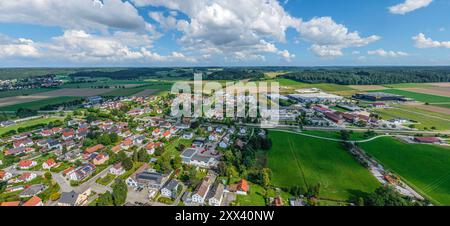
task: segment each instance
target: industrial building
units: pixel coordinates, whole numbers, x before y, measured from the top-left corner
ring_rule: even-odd
[[[329,102],[333,103],[338,102],[344,99],[343,97],[337,95],[325,93],[323,92],[317,92],[319,93],[314,93],[294,94],[289,94],[288,97],[294,100],[304,103],[318,103]]]

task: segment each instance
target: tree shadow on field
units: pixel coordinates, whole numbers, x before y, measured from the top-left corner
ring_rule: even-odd
[[[353,189],[349,189],[347,190],[350,195],[349,198],[349,202],[354,203],[358,203],[359,198],[363,198],[365,201],[366,199],[370,193],[365,192],[360,190]]]

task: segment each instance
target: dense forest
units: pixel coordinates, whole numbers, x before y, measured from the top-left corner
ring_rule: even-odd
[[[305,83],[332,83],[344,85],[367,85],[386,84],[409,83],[445,82],[450,82],[450,67],[370,67],[366,68],[334,68],[308,69],[283,75],[281,77]]]
[[[265,77],[263,76],[265,76],[263,72],[259,70],[236,69],[223,69],[225,70],[217,71],[213,72],[206,75],[204,77],[205,80],[232,80],[251,79],[260,79]]]

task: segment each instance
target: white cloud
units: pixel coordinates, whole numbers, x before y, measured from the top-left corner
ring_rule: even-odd
[[[412,37],[413,41],[414,40],[416,48],[450,48],[450,41],[436,41],[432,40],[434,39],[428,38],[424,35],[426,34],[420,33],[416,36]]]
[[[405,14],[427,6],[432,3],[433,0],[406,0],[405,2],[400,4],[389,7],[389,11],[394,14],[400,14],[404,15]]]
[[[34,42],[32,40],[28,39],[21,38],[17,39],[13,39],[9,37],[0,34],[0,58],[13,57],[35,57],[39,56],[39,52],[38,48]]]
[[[378,50],[373,50],[366,52],[370,55],[375,55],[383,57],[400,57],[407,56],[410,54],[400,51],[387,51],[383,49],[376,49]]]
[[[136,8],[130,2],[118,0],[50,0],[2,0],[0,3],[0,22],[11,23],[22,23],[61,27],[65,29],[102,29],[115,28],[133,30],[152,30],[152,26],[145,21],[139,14]]]
[[[263,59],[262,55],[268,53],[276,54],[289,60],[294,56],[285,50],[278,50],[271,42],[275,41],[280,42],[285,42],[286,36],[286,32],[288,28],[296,28],[300,25],[301,20],[290,16],[277,0],[248,0],[244,1],[236,0],[223,1],[217,0],[132,0],[137,7],[148,6],[164,7],[170,10],[179,12],[187,16],[189,20],[178,19],[175,23],[173,15],[165,16],[161,13],[155,12],[150,12],[150,17],[156,21],[165,28],[170,27],[181,32],[182,36],[178,41],[188,49],[199,51],[203,56],[209,56],[213,53],[222,55],[239,60],[250,59]]]
[[[153,40],[151,36],[134,32],[128,32],[118,31],[109,36],[108,34],[100,35],[90,34],[83,30],[66,30],[63,35],[52,38],[50,42],[37,42],[27,39],[12,39],[5,36],[0,36],[0,58],[14,59],[18,57],[35,57],[39,56],[39,59],[51,62],[56,61],[80,63],[122,63],[126,62],[130,63],[137,62],[143,63],[160,62],[196,62],[193,58],[185,55],[179,52],[173,52],[168,55],[161,55],[151,51]]]
[[[341,24],[335,23],[331,17],[321,17],[319,18],[314,18],[311,20],[301,24],[298,30],[302,38],[307,41],[313,43],[310,49],[317,55],[323,57],[334,57],[343,55],[342,49],[353,47],[361,47],[367,45],[380,39],[379,36],[374,35],[367,37],[361,37],[357,31],[349,32],[348,28]]]

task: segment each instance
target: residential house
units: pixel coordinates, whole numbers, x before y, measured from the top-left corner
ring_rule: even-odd
[[[171,179],[161,190],[161,196],[174,199],[176,198],[178,194],[178,190],[179,186],[180,186],[178,181],[174,179]]]
[[[17,179],[17,181],[18,183],[23,182],[28,182],[36,178],[38,176],[34,173],[29,172],[25,172],[21,174]]]
[[[35,196],[32,197],[32,198],[25,202],[22,206],[43,206],[43,202],[42,201],[39,197]]]
[[[31,139],[27,138],[26,139],[18,140],[14,141],[13,146],[14,148],[18,148],[31,147],[34,143]]]
[[[94,173],[96,168],[95,165],[89,164],[85,164],[85,165],[78,167],[75,171],[68,175],[70,180],[77,181],[81,181],[87,178]]]
[[[0,181],[6,181],[12,178],[13,175],[9,172],[8,172],[1,170],[0,171]]]
[[[2,202],[0,205],[1,206],[5,207],[20,206],[21,202],[19,201],[13,201],[9,202]]]
[[[225,186],[221,183],[216,183],[210,190],[208,196],[208,204],[211,206],[220,206],[222,202],[224,194],[224,190]]]
[[[246,195],[249,190],[249,186],[247,181],[245,179],[241,179],[238,183],[230,185],[227,187],[227,191],[242,195]]]
[[[45,169],[49,169],[56,166],[57,164],[53,158],[50,158],[42,164],[42,168]]]
[[[125,150],[127,150],[131,147],[133,146],[133,140],[131,139],[125,139],[121,144],[121,148]]]
[[[210,179],[207,175],[197,187],[193,193],[191,198],[193,203],[200,204],[204,204],[206,198],[209,190],[210,188]]]
[[[18,167],[23,170],[26,170],[31,168],[37,165],[38,164],[34,161],[30,160],[22,160],[18,163]]]
[[[121,163],[116,163],[111,169],[110,167],[109,173],[113,174],[114,175],[121,175],[125,173],[125,172],[124,168],[123,168]]]
[[[19,197],[23,198],[26,197],[30,197],[35,196],[39,194],[44,191],[47,187],[45,185],[41,184],[36,184],[28,187],[22,192],[20,193]]]
[[[185,132],[187,133],[183,133],[182,138],[185,139],[189,140],[193,138],[194,134],[191,132]]]
[[[105,153],[103,153],[96,155],[93,159],[93,164],[96,165],[102,165],[106,163],[109,159],[109,155]]]
[[[64,141],[71,140],[75,138],[75,131],[73,129],[69,129],[69,130],[64,131],[62,137],[62,138]]]
[[[82,206],[87,204],[89,196],[91,195],[91,189],[89,189],[82,193],[78,193],[74,191],[68,192],[63,192],[61,195],[61,197],[58,201],[58,206]]]
[[[97,144],[97,145],[90,147],[85,150],[85,153],[91,154],[95,152],[99,151],[105,148],[105,146],[101,144]]]

